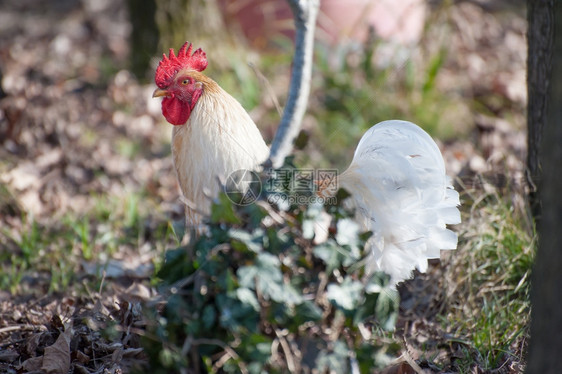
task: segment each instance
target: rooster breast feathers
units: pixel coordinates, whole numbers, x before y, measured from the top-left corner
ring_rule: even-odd
[[[188,200],[188,207],[186,211],[188,225],[193,226],[199,225],[203,217],[210,215],[211,200],[218,196],[221,186],[234,171],[241,170],[255,170],[268,158],[269,150],[254,122],[238,101],[228,94],[213,81],[206,78],[207,90],[199,99],[190,116],[185,126],[174,126],[172,138],[172,151],[173,161],[183,195]]]
[[[411,276],[411,271],[415,268],[423,272],[427,269],[427,259],[439,258],[441,249],[456,249],[458,236],[445,225],[460,223],[459,196],[445,173],[445,165],[439,149],[431,137],[418,126],[410,122],[393,120],[379,123],[366,132],[359,143],[350,166],[339,178],[340,185],[351,193],[358,221],[364,230],[373,232],[366,247],[370,257],[367,262],[370,271],[382,270],[390,275],[394,284]]]

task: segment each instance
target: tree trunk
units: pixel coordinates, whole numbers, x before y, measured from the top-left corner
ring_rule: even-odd
[[[156,5],[154,0],[127,0],[129,16],[132,27],[130,39],[131,52],[130,63],[130,68],[140,81],[146,81],[153,76],[153,71],[148,72],[150,65],[150,59],[157,54],[159,35],[155,19]]]
[[[562,163],[562,6],[559,1],[555,6],[552,1],[537,1],[536,5],[545,3],[552,8],[552,15],[546,19],[553,23],[554,31],[554,39],[551,75],[546,77],[550,83],[548,105],[540,105],[547,108],[544,125],[540,152],[538,152],[539,166],[538,174],[542,165],[542,175],[539,187],[539,196],[542,202],[542,216],[539,226],[540,240],[533,273],[531,302],[532,306],[531,339],[528,357],[527,373],[561,373],[559,354],[562,350],[562,251],[560,240],[562,229],[562,174],[560,170]],[[529,78],[538,78],[531,70],[533,66],[529,66]],[[535,85],[542,83],[534,81]],[[533,118],[530,113],[529,118]]]
[[[538,189],[540,184],[541,166],[541,140],[548,107],[547,95],[549,90],[552,61],[552,47],[554,30],[553,9],[555,0],[527,0],[528,26],[528,56],[527,65],[528,73],[527,77],[528,91],[528,111],[527,115],[528,131],[528,180],[530,187],[530,202],[535,218],[540,218],[540,202]]]
[[[236,36],[226,30],[217,0],[155,0],[157,8],[156,15],[156,21],[160,34],[161,50],[166,51],[170,48],[177,49],[187,41],[194,43],[194,48],[203,48],[208,56],[213,56],[212,65],[220,64],[222,59],[229,60],[230,48],[223,52],[219,49],[227,47],[227,41]]]

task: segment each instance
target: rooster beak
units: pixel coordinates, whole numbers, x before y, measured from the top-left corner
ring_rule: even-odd
[[[167,90],[162,90],[164,89],[157,88],[153,93],[152,97],[154,98],[161,97],[165,97],[169,95]]]

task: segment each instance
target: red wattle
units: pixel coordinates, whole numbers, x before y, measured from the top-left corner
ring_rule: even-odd
[[[162,112],[167,121],[173,125],[184,125],[189,118],[191,112],[191,108],[188,103],[175,98],[166,97],[162,101]]]

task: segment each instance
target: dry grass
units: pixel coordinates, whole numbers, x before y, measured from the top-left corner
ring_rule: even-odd
[[[529,334],[530,310],[530,274],[536,246],[536,236],[527,206],[519,204],[514,201],[522,201],[517,193],[511,194],[494,189],[489,192],[473,192],[465,194],[465,199],[471,202],[470,208],[464,214],[464,223],[461,227],[459,250],[451,256],[444,274],[447,308],[446,313],[442,316],[447,332],[467,342],[464,357],[459,357],[458,364],[460,371],[467,371],[476,365],[483,370],[501,369],[500,372],[512,372],[521,370],[524,362],[523,354]]]

